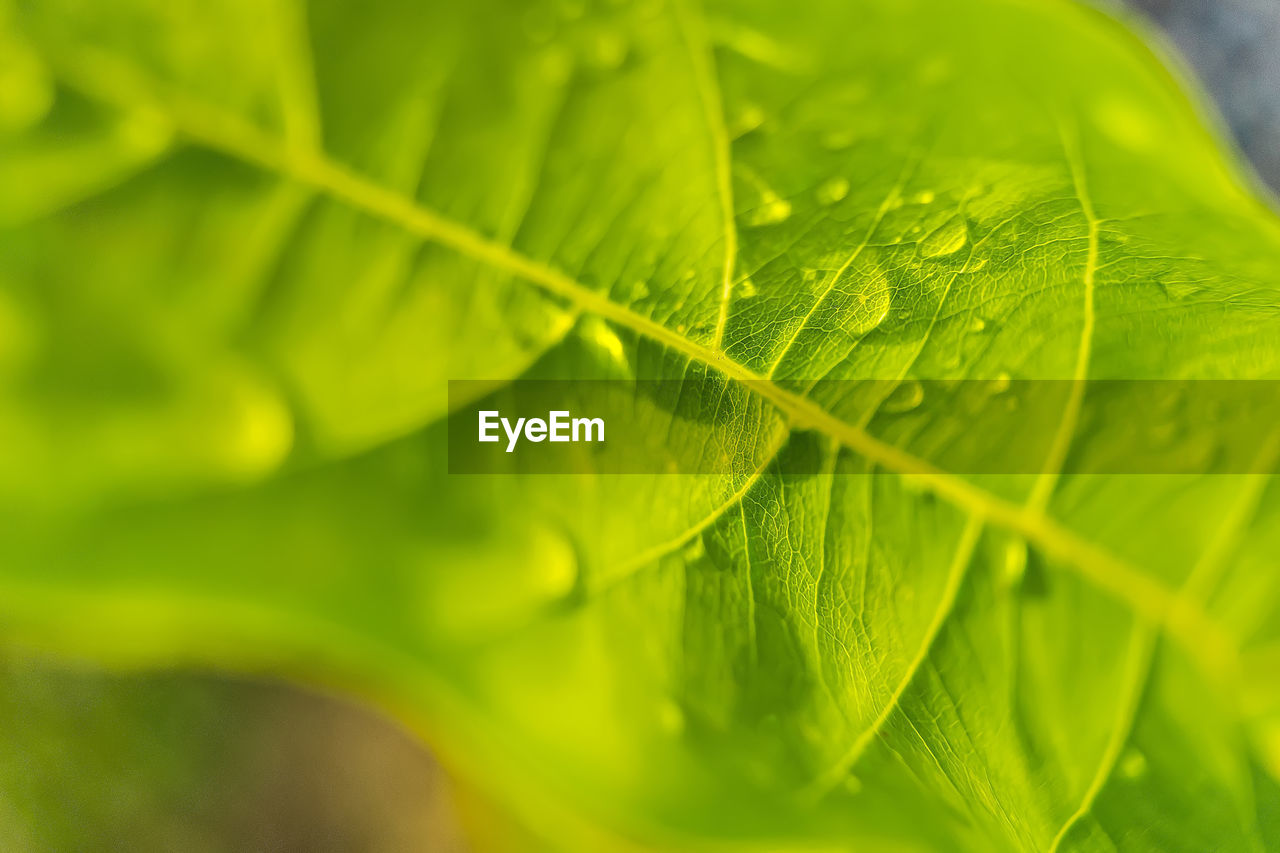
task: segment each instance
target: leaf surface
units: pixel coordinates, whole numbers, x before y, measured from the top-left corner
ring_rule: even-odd
[[[390,706],[559,846],[588,849],[627,838],[660,847],[817,845],[846,849],[1263,849],[1280,843],[1277,537],[1280,497],[1264,475],[1202,477],[1091,475],[1070,467],[1093,429],[1071,395],[1049,426],[1044,470],[1026,476],[956,476],[872,424],[866,403],[833,379],[878,379],[927,424],[957,425],[944,400],[912,398],[913,383],[937,379],[1264,379],[1280,375],[1280,226],[1248,189],[1167,71],[1128,31],[1098,13],[1061,2],[814,2],[795,12],[767,3],[175,3],[48,1],[1,6],[14,106],[4,109],[0,250],[0,491],[4,630],[15,639],[131,665],[195,660],[335,682]],[[634,416],[677,444],[762,447],[757,463],[718,475],[449,477],[445,457],[446,379],[638,377],[721,384],[723,404],[710,418],[683,418],[668,400],[639,400]]]

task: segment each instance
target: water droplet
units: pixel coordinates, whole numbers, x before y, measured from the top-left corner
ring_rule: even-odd
[[[974,315],[970,322],[969,327],[970,332],[976,333],[984,331],[987,325],[986,320],[980,316]]]
[[[633,302],[639,301],[647,297],[650,292],[646,282],[642,281],[636,281],[632,286],[629,296],[629,300]]]
[[[538,69],[544,79],[551,85],[563,85],[569,78],[572,72],[573,62],[567,51],[555,47],[555,49],[549,49],[539,58]]]
[[[539,597],[562,598],[571,594],[578,582],[579,576],[578,554],[571,541],[563,533],[541,526],[531,530],[528,540],[522,544],[531,567],[536,567],[530,579],[533,583],[533,590]]]
[[[736,138],[747,134],[759,128],[764,124],[766,117],[762,108],[755,104],[747,104],[737,115],[729,129],[730,136]]]
[[[757,294],[757,288],[752,279],[748,278],[740,282],[737,287],[737,293],[739,298],[746,299],[753,297]]]
[[[1145,757],[1138,749],[1130,748],[1124,754],[1120,761],[1118,769],[1122,777],[1129,779],[1137,779],[1146,773],[1148,765]]]
[[[530,343],[526,346],[534,347],[543,345],[543,341],[549,341],[567,334],[577,320],[576,316],[568,311],[559,311],[547,322],[547,330],[544,337],[540,337],[536,343]]]
[[[963,217],[956,215],[949,219],[921,240],[920,245],[920,252],[923,257],[939,257],[953,254],[961,249],[968,241],[968,235],[967,226]]]
[[[624,367],[628,365],[627,355],[623,343],[611,326],[605,321],[597,317],[592,316],[584,319],[581,324],[581,335],[586,342],[596,347],[605,354],[609,361]]]
[[[767,193],[762,199],[762,204],[749,213],[746,218],[746,224],[751,227],[765,226],[781,223],[790,217],[792,210],[791,203],[771,193]]]
[[[842,177],[833,177],[819,186],[816,193],[819,204],[828,205],[841,201],[847,196],[850,186],[848,180]]]
[[[657,715],[660,730],[672,735],[679,735],[685,730],[685,714],[677,703],[669,699],[659,704]]]
[[[117,138],[134,150],[146,154],[156,154],[166,149],[174,139],[174,127],[159,111],[142,107],[121,117],[115,128]]]
[[[1125,95],[1114,93],[1102,97],[1092,109],[1094,124],[1113,141],[1130,150],[1141,151],[1149,149],[1158,139],[1158,124],[1144,105]]]
[[[913,410],[919,406],[923,400],[925,395],[923,386],[918,380],[908,379],[900,384],[886,397],[881,406],[884,411],[891,414],[905,413]]]
[[[889,284],[883,276],[873,276],[864,279],[860,288],[852,294],[853,299],[850,312],[845,321],[845,328],[853,334],[861,335],[871,331],[881,324],[889,312],[891,301]]]
[[[1011,375],[1007,372],[1001,372],[990,382],[989,391],[992,396],[1002,394],[1007,392],[1011,385]]]
[[[272,470],[283,461],[293,444],[294,426],[291,413],[278,396],[257,381],[247,378],[230,388],[231,397],[225,410],[231,421],[220,432],[222,437],[220,450],[223,462],[234,475],[256,477]]]
[[[1022,539],[1012,539],[1005,544],[1003,561],[999,567],[999,583],[1002,587],[1009,588],[1018,585],[1025,575],[1027,566],[1028,556],[1027,543]]]
[[[602,32],[592,41],[588,58],[589,63],[595,68],[602,70],[614,70],[620,67],[625,60],[629,51],[629,45],[625,38],[617,32]]]
[[[916,197],[916,202],[920,204],[930,204],[936,199],[936,194],[931,190],[926,190],[919,193]]]
[[[701,535],[697,535],[685,545],[682,551],[682,556],[685,561],[691,563],[702,559],[706,553],[705,543]]]
[[[685,283],[693,281],[696,275],[696,271],[692,268],[686,268],[681,274],[680,280]]]
[[[843,787],[847,793],[855,795],[860,793],[863,789],[863,785],[860,779],[856,775],[850,774],[845,777],[843,783]]]
[[[1259,724],[1259,730],[1256,735],[1261,759],[1269,771],[1276,777],[1280,779],[1280,724],[1273,722],[1269,724]]]
[[[905,474],[901,476],[901,483],[904,493],[911,496],[927,497],[933,493],[934,487],[929,481],[916,475],[910,474]]]
[[[1196,293],[1200,290],[1200,285],[1196,283],[1183,281],[1170,282],[1162,281],[1159,283],[1167,296],[1174,301],[1180,301],[1188,298]]]

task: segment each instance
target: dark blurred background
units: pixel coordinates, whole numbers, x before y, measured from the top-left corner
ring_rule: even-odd
[[[10,654],[0,657],[0,850],[10,853],[61,850],[312,853],[416,851],[457,852],[468,848],[459,814],[475,813],[477,807],[451,785],[444,772],[413,738],[390,721],[350,702],[289,686],[187,673],[121,676],[63,667],[38,658]],[[1121,14],[1146,16],[1186,60],[1263,181],[1280,191],[1280,0],[1127,0]]]
[[[1280,0],[1126,0],[1126,5],[1157,25],[1188,63],[1216,105],[1239,146],[1253,164],[1260,177],[1274,190],[1280,190]]]

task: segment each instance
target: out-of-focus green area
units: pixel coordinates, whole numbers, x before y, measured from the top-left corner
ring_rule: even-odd
[[[443,772],[422,750],[421,743],[393,723],[346,701],[277,684],[221,678],[206,674],[121,675],[10,653],[0,663],[0,848],[9,853],[116,850],[197,853],[334,853],[424,850],[457,853],[465,849],[452,792]]]

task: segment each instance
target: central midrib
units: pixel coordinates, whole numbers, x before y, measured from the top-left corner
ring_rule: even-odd
[[[891,472],[911,478],[954,505],[1032,542],[1045,554],[1074,569],[1086,581],[1121,602],[1141,618],[1164,627],[1199,660],[1228,668],[1238,655],[1233,643],[1202,609],[1182,602],[1165,585],[1050,518],[1042,509],[1006,501],[836,417],[807,398],[786,389],[716,350],[706,347],[582,285],[560,271],[525,256],[364,177],[328,157],[323,151],[291,147],[234,115],[171,92],[161,101],[153,92],[156,86],[107,55],[85,55],[75,64],[55,63],[69,85],[95,98],[124,108],[143,106],[161,110],[193,142],[306,183],[359,210],[520,278],[583,309],[667,346],[686,357],[734,379],[774,404],[789,420],[792,429],[808,428],[820,431]]]

